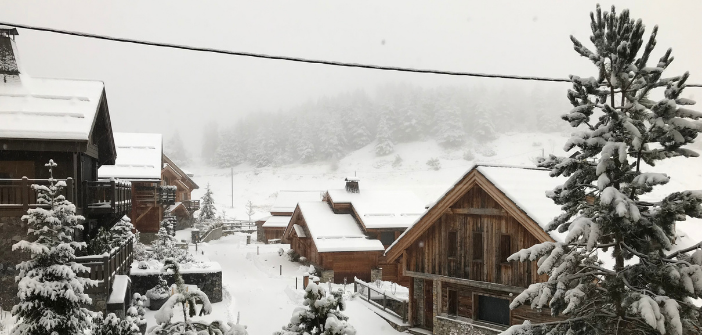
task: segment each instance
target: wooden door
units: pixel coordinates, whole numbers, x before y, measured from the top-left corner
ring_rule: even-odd
[[[433,330],[433,281],[429,280],[424,280],[424,321],[424,325],[426,329]]]

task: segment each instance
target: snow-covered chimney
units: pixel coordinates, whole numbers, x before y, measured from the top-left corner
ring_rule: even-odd
[[[0,82],[5,83],[16,81],[19,81],[20,67],[17,58],[17,49],[15,43],[15,36],[18,35],[17,28],[5,26],[0,26]]]
[[[345,178],[346,184],[345,188],[348,193],[360,193],[359,184],[360,179],[356,177],[348,177],[346,179]]]

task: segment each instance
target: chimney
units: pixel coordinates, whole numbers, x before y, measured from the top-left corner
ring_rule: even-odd
[[[7,83],[13,81],[19,81],[20,67],[17,58],[17,49],[15,45],[15,36],[18,35],[17,28],[5,26],[0,26],[0,83]]]
[[[348,193],[360,193],[359,184],[359,178],[355,177],[348,177],[346,179],[345,178],[346,184],[345,188]]]

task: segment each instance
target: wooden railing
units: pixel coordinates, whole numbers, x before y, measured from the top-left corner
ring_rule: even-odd
[[[131,211],[132,201],[132,190],[131,183],[126,181],[110,180],[103,180],[99,181],[83,181],[83,198],[82,203],[87,204],[84,208],[86,213],[91,214],[105,214],[107,213],[120,215],[126,215]]]
[[[408,302],[406,301],[387,294],[377,288],[373,287],[373,283],[367,283],[359,279],[355,278],[354,283],[354,292],[359,292],[358,296],[372,304],[399,318],[405,323],[409,320],[407,318],[408,312]]]
[[[76,263],[82,264],[91,270],[87,273],[79,273],[80,277],[88,278],[98,281],[98,285],[90,288],[86,289],[86,293],[91,294],[104,295],[104,297],[109,297],[114,281],[115,276],[128,274],[133,260],[133,248],[134,240],[133,238],[114,249],[107,255],[96,255],[76,257]]]
[[[190,213],[191,213],[200,209],[200,200],[183,200],[182,202],[183,204]]]
[[[14,216],[26,213],[29,208],[35,208],[40,207],[49,208],[48,204],[38,204],[36,191],[31,188],[31,185],[35,184],[43,186],[50,186],[49,179],[30,179],[24,177],[20,179],[0,179],[0,212],[8,216]],[[66,187],[60,192],[70,201],[76,204],[75,193],[75,187],[73,178],[56,179],[57,182],[62,181],[66,183]]]
[[[176,194],[177,188],[174,186],[159,186],[158,189],[158,201],[160,204],[167,205],[171,205],[175,204]]]

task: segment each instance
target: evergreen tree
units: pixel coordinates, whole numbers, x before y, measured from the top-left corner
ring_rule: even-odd
[[[86,330],[91,329],[90,317],[92,313],[82,306],[91,304],[91,300],[83,290],[88,287],[97,285],[95,281],[77,276],[79,273],[88,272],[88,268],[75,262],[75,250],[86,247],[85,243],[73,241],[74,231],[84,229],[80,223],[84,218],[75,214],[76,207],[59,193],[66,187],[65,182],[53,180],[53,169],[57,164],[50,160],[47,165],[50,175],[49,186],[39,185],[32,185],[32,189],[37,193],[37,203],[49,207],[30,209],[21,219],[29,225],[28,235],[32,237],[19,242],[12,246],[13,251],[20,249],[31,253],[31,259],[20,263],[17,267],[19,273],[17,277],[19,303],[13,307],[12,314],[21,320],[12,334],[21,335],[81,334]]]
[[[304,307],[300,307],[295,310],[289,324],[283,327],[282,331],[275,332],[274,335],[355,335],[356,331],[347,321],[349,318],[340,312],[346,309],[341,289],[334,291],[331,295],[327,295],[325,290],[318,283],[311,282],[305,289],[305,299],[303,303]]]
[[[439,129],[438,130],[438,143],[447,147],[455,147],[461,145],[465,139],[465,133],[458,108],[457,108],[453,99],[449,100],[449,96],[445,96],[441,101],[438,122]]]
[[[216,209],[214,203],[213,194],[208,183],[206,188],[206,192],[201,199],[201,208],[199,214],[199,221],[213,220],[216,216]]]
[[[497,138],[497,134],[495,130],[492,122],[489,115],[481,105],[478,110],[477,115],[477,119],[474,124],[473,134],[475,138],[478,142],[485,142],[493,140]]]
[[[332,114],[326,116],[326,121],[321,129],[319,133],[320,137],[322,155],[324,158],[339,159],[345,154],[346,139],[344,137],[344,132],[339,119],[337,115]]]
[[[220,137],[218,131],[218,123],[215,121],[210,121],[204,126],[203,137],[203,145],[201,153],[204,161],[209,164],[214,164],[216,161],[216,155],[219,144]]]
[[[382,156],[387,155],[394,152],[394,145],[392,141],[392,137],[388,117],[385,113],[380,118],[376,135],[377,143],[375,147],[375,152],[377,156]]]
[[[176,131],[173,136],[164,146],[164,150],[167,156],[177,164],[182,166],[190,163],[190,159],[189,155],[185,149],[182,140],[178,131]]]
[[[511,255],[510,260],[538,260],[540,274],[549,274],[549,281],[532,285],[513,300],[511,308],[530,301],[533,308],[550,307],[552,314],[566,316],[566,320],[540,325],[513,326],[507,334],[700,334],[700,308],[691,303],[702,296],[702,243],[683,250],[671,251],[675,238],[675,223],[688,217],[702,218],[702,191],[677,191],[661,199],[652,199],[652,189],[671,180],[665,173],[643,172],[658,161],[677,156],[698,157],[697,153],[684,147],[693,142],[702,128],[698,120],[702,114],[685,107],[695,102],[680,97],[689,73],[661,80],[662,73],[673,61],[670,48],[654,66],[646,66],[656,42],[657,27],[653,28],[648,43],[644,41],[644,26],[641,21],[631,19],[627,10],[618,15],[614,9],[603,13],[598,5],[596,13],[591,14],[594,52],[571,36],[576,52],[594,62],[599,78],[571,76],[573,88],[567,92],[574,109],[562,117],[573,127],[580,128],[566,144],[566,151],[576,147],[581,152],[572,158],[550,157],[541,165],[552,169],[551,176],[568,176],[567,182],[547,194],[564,210],[547,228],[567,234],[562,242],[545,242]],[[650,100],[649,94],[658,87],[665,87],[661,101]]]
[[[129,217],[125,215],[111,228],[111,239],[112,245],[116,247],[121,245],[125,243],[134,237],[133,232],[134,228]]]

